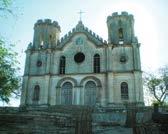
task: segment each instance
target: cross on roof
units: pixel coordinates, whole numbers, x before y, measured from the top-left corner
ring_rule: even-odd
[[[80,21],[82,21],[82,14],[84,13],[86,13],[80,10],[80,12],[78,12],[80,16]]]

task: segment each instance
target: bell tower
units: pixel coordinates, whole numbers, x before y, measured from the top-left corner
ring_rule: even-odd
[[[110,75],[109,73],[109,82],[111,86],[115,85],[114,88],[118,90],[113,90],[109,89],[109,97],[111,102],[116,102],[117,98],[115,98],[115,95],[121,95],[119,102],[129,102],[138,103],[136,104],[143,102],[143,97],[142,76],[141,65],[140,56],[140,52],[139,50],[140,44],[137,39],[137,38],[134,33],[134,20],[133,15],[129,14],[126,12],[121,12],[121,15],[116,12],[110,16],[109,15],[107,19],[108,35],[109,56],[109,60],[108,62],[111,73]],[[127,85],[127,86],[124,87],[125,92],[126,87],[127,87],[127,98],[123,98],[122,93],[123,95],[123,87],[123,83]],[[114,82],[113,84],[112,82],[112,78]]]
[[[58,22],[54,21],[53,22],[49,19],[44,19],[46,20],[39,20],[35,23],[34,28],[34,33],[33,46],[35,49],[44,48],[52,48],[57,45],[59,38],[61,30],[59,25]]]
[[[112,70],[125,71],[137,70],[141,71],[140,52],[139,53],[140,42],[139,44],[136,35],[135,37],[134,30],[134,20],[133,15],[129,14],[126,12],[121,12],[121,14],[119,14],[117,12],[113,13],[112,14],[112,15],[107,17],[108,36],[108,43],[114,47],[116,48],[112,51],[112,57],[116,57],[118,56],[118,60],[117,60],[114,58],[112,61]]]
[[[108,16],[107,20],[108,32],[108,42],[115,45],[120,44],[130,44],[132,41],[134,37],[134,20],[133,15],[130,15],[126,12],[122,12],[121,15],[117,15],[119,14],[116,12],[111,15],[113,16]]]

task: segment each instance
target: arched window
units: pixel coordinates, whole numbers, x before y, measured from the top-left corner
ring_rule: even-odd
[[[49,35],[49,39],[51,40],[52,39],[52,35]]]
[[[99,73],[100,71],[100,55],[99,54],[95,54],[94,57],[94,73]]]
[[[96,84],[92,81],[88,81],[85,85],[84,100],[84,104],[87,105],[92,106],[96,104]]]
[[[71,83],[70,82],[66,82],[62,85],[61,92],[61,104],[66,105],[71,105],[72,103],[72,89],[73,87]]]
[[[119,39],[123,39],[123,30],[124,29],[120,28],[119,27],[118,32]]]
[[[40,91],[40,86],[39,85],[35,85],[34,90],[33,97],[33,101],[39,101]]]
[[[66,60],[65,56],[61,56],[60,59],[60,69],[59,67],[60,71],[59,69],[60,73],[61,74],[65,74],[65,68]]]
[[[126,82],[122,82],[121,85],[121,99],[124,100],[128,100],[129,99],[128,92],[128,84]]]
[[[44,45],[44,41],[42,40],[40,45],[43,46]]]
[[[49,42],[50,46],[52,42],[52,38],[53,38],[51,34],[49,36]]]

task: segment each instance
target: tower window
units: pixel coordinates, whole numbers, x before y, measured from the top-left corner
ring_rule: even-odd
[[[42,61],[40,60],[39,59],[36,63],[37,68],[38,67],[41,67],[42,65]]]
[[[118,33],[119,39],[123,39],[123,29],[121,28],[119,28]]]
[[[65,56],[61,56],[60,59],[60,74],[65,74],[65,68],[66,60]]]
[[[122,82],[121,85],[121,99],[124,100],[128,100],[129,99],[128,92],[128,84],[126,82]]]
[[[99,54],[95,54],[94,57],[94,73],[99,73],[100,71],[100,55]]]
[[[39,49],[43,49],[44,47],[44,38],[42,34],[39,39],[40,43],[39,41]]]
[[[40,90],[40,86],[39,85],[35,85],[34,90],[33,97],[33,101],[39,101]]]
[[[49,38],[52,39],[52,35],[49,35]]]
[[[40,44],[40,48],[43,48],[44,46],[44,41],[42,40]]]
[[[52,40],[52,35],[49,35],[49,44],[51,44]]]
[[[121,55],[120,60],[121,63],[126,63],[127,59],[125,55]]]

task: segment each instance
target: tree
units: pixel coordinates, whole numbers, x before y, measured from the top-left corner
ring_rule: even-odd
[[[12,94],[13,92],[16,95],[20,94],[19,93],[19,89],[18,91],[20,84],[20,77],[18,75],[19,68],[16,66],[19,64],[17,60],[17,53],[13,51],[12,51],[11,47],[7,48],[5,46],[5,42],[2,40],[0,40],[0,100],[5,102],[7,103],[9,102],[9,98]]]
[[[0,35],[0,101],[2,101],[8,103],[10,99],[9,99],[14,93],[17,97],[19,94],[20,80],[19,73],[18,75],[19,68],[17,67],[19,63],[17,60],[17,53],[12,50],[12,49],[14,46],[14,45],[6,43],[5,42]],[[11,11],[10,7],[12,0],[0,0],[0,11],[1,15],[0,17],[5,16],[6,12],[7,13],[13,14],[12,9]]]
[[[6,13],[11,15],[15,15],[13,14],[12,5],[13,0],[0,0],[0,13],[3,13],[1,14],[0,14],[2,18],[3,15],[4,17]]]
[[[150,73],[150,74],[148,73],[145,77],[145,85],[152,95],[153,95],[157,102],[158,103],[161,105],[163,105],[164,101],[165,103],[166,96],[168,96],[168,66],[164,66],[166,67],[161,68],[158,70],[158,74],[155,75]]]

